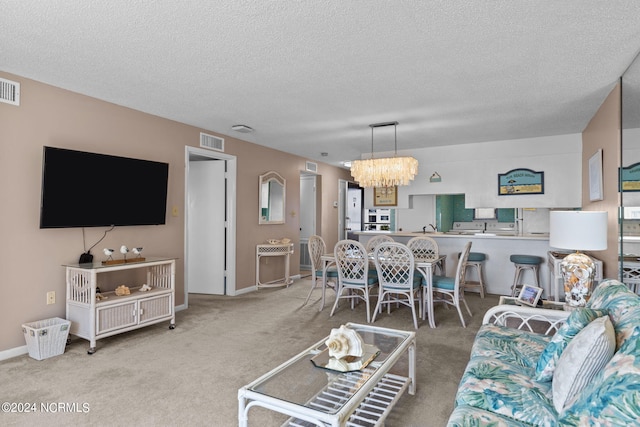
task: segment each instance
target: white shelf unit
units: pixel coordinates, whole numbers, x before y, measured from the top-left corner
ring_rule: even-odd
[[[96,353],[96,340],[168,320],[170,329],[175,328],[175,258],[148,258],[144,261],[104,266],[100,264],[85,265],[81,264],[66,265],[66,319],[71,321],[70,333],[90,341],[89,354]],[[102,292],[101,295],[107,298],[99,301],[95,298],[99,274],[132,269],[146,269],[147,283],[152,289],[141,293],[140,287],[130,287],[130,295],[117,296],[114,291]]]

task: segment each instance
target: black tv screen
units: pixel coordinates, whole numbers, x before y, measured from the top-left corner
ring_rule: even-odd
[[[43,161],[40,228],[152,225],[165,224],[166,218],[167,186],[168,180],[168,164],[158,162],[44,146]]]

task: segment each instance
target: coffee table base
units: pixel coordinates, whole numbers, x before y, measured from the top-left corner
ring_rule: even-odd
[[[409,378],[391,374],[386,374],[374,390],[369,393],[356,409],[345,424],[347,426],[381,426],[392,409],[411,382]],[[364,375],[369,375],[365,370],[361,372],[353,372],[357,374],[336,382],[321,392],[310,402],[310,406],[319,408],[333,407],[335,403],[340,403],[349,396],[343,391],[349,388]],[[326,425],[319,422],[312,422],[293,417],[283,424],[283,427],[304,427],[316,425]]]

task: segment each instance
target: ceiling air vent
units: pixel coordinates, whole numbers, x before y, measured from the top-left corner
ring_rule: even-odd
[[[214,150],[224,152],[224,139],[211,135],[203,133],[200,133],[200,147]]]
[[[306,161],[305,170],[310,172],[317,173],[318,169],[318,167],[317,163]]]
[[[20,83],[12,81],[6,79],[0,78],[0,102],[6,103],[18,106],[20,105]]]

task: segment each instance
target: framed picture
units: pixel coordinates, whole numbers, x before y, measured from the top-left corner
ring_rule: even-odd
[[[522,195],[539,194],[544,194],[544,171],[536,171],[525,168],[520,168],[518,169],[513,169],[505,173],[498,173],[498,196]]]
[[[589,189],[590,201],[598,201],[603,200],[603,180],[602,173],[603,175],[602,157],[603,153],[601,148],[589,159]]]
[[[517,303],[524,304],[530,306],[536,306],[543,290],[542,288],[537,287],[524,284],[518,297],[517,298]]]
[[[397,186],[391,186],[389,187],[374,187],[374,206],[397,206]]]

